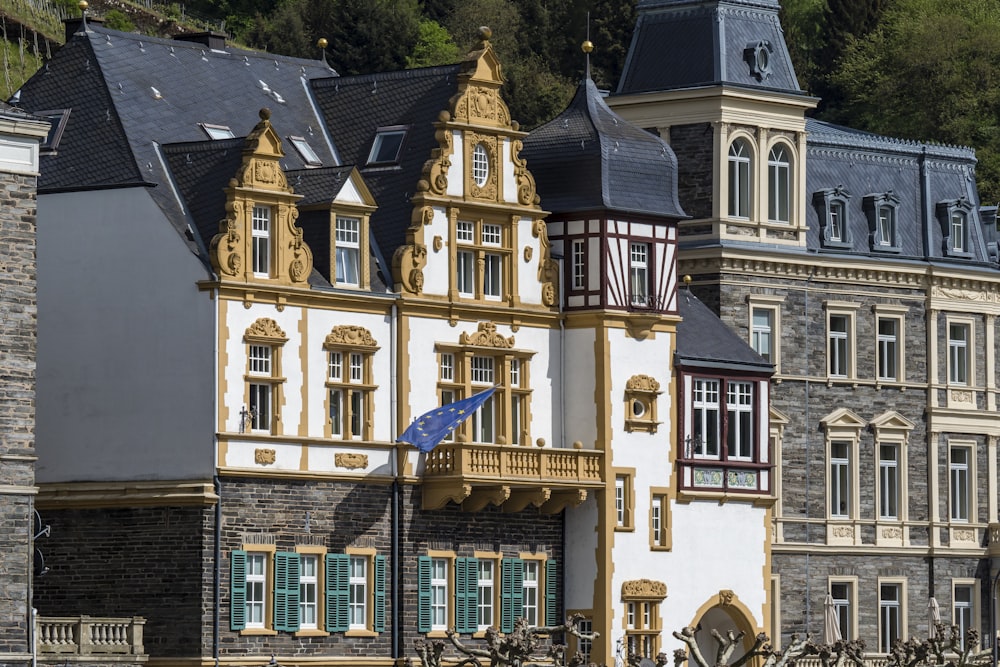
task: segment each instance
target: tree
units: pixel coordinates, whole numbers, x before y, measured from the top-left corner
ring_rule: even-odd
[[[912,139],[971,146],[978,150],[978,180],[983,202],[1000,201],[1000,29],[1000,4],[992,0],[896,0],[867,39],[851,41],[830,80],[844,92],[846,104],[826,111],[825,118],[874,132]]]
[[[412,68],[455,63],[459,57],[459,49],[446,29],[434,20],[424,18],[419,21],[419,37],[412,53],[406,59],[406,68]]]

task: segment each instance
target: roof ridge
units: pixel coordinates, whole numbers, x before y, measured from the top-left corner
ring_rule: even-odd
[[[352,83],[367,83],[380,80],[401,80],[422,78],[452,71],[458,72],[460,68],[460,63],[445,65],[441,65],[373,73],[350,75],[342,75],[327,81],[316,81],[313,85],[348,85]]]

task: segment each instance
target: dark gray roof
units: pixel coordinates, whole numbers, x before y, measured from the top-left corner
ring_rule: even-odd
[[[617,95],[716,85],[728,85],[770,90],[802,95],[778,20],[778,2],[774,0],[645,0],[638,3],[638,18]],[[762,45],[768,50],[768,66],[757,75],[750,64],[754,49]]]
[[[668,144],[658,137],[623,120],[607,106],[594,83],[588,77],[580,85],[572,102],[558,117],[531,132],[525,140],[521,154],[535,179],[542,208],[560,214],[580,211],[605,210],[673,218],[687,218],[679,203],[677,193],[677,158]]]
[[[899,251],[892,255],[900,258],[964,264],[982,264],[990,262],[979,209],[979,200],[975,182],[976,153],[970,148],[930,144],[890,138],[810,119],[807,119],[807,201],[808,247],[816,251],[876,256],[888,256],[871,249],[869,221],[862,206],[865,196],[892,193],[899,201],[897,212]],[[823,243],[820,234],[819,210],[811,199],[815,192],[837,188],[847,193],[848,243],[846,247],[833,247]],[[968,256],[950,256],[945,252],[942,222],[937,215],[937,203],[965,200],[972,207]]]
[[[456,92],[460,65],[452,65],[313,81],[312,87],[318,107],[324,116],[344,163],[357,165],[380,208],[371,216],[372,227],[379,246],[386,257],[391,257],[395,250],[404,243],[412,209],[411,199],[415,192],[425,162],[438,145],[434,125],[441,113],[449,108],[449,100]],[[401,125],[407,128],[398,164],[390,166],[367,167],[366,163],[378,128]]]
[[[92,25],[86,33],[77,32],[20,90],[20,105],[33,112],[67,108],[71,110],[57,153],[42,157],[39,192],[154,184],[153,197],[181,235],[194,220],[187,219],[169,187],[159,146],[166,143],[202,141],[208,137],[199,123],[228,126],[234,135],[244,135],[256,125],[260,107],[273,108],[272,125],[285,142],[284,168],[303,168],[303,161],[286,140],[289,135],[305,137],[325,165],[338,164],[337,157],[323,130],[323,119],[317,114],[309,94],[307,80],[336,75],[325,63],[237,49],[213,50],[199,44],[124,33]]]
[[[678,294],[679,314],[683,320],[678,324],[675,357],[675,364],[691,367],[717,368],[773,375],[773,366],[767,362],[750,347],[747,342],[730,329],[723,321],[687,289],[681,289]]]

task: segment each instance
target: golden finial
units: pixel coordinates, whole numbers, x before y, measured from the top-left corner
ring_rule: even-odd
[[[589,54],[593,51],[594,47],[593,43],[589,39],[582,42],[581,48],[584,53]]]
[[[481,26],[479,29],[479,37],[481,41],[487,41],[491,39],[492,35],[492,30],[487,26]]]
[[[327,47],[328,43],[327,39],[320,37],[317,42],[317,46],[322,49],[324,49]]]
[[[87,10],[89,6],[88,2],[85,0],[81,0],[79,1],[78,6],[82,12]]]
[[[263,120],[269,120],[271,116],[271,110],[266,107],[259,109],[259,117]]]
[[[686,286],[689,287],[692,281],[692,277],[690,275],[686,274],[683,278],[683,280]]]

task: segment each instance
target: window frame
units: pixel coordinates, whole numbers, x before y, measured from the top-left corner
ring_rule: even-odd
[[[762,357],[774,366],[775,374],[780,374],[781,362],[781,312],[785,297],[776,295],[763,295],[753,294],[747,296],[747,309],[748,343],[759,354],[756,335],[758,329],[754,319],[755,311],[761,311],[769,314],[771,358]]]
[[[868,220],[869,228],[869,247],[874,252],[898,254],[901,250],[899,227],[899,215],[900,199],[891,191],[869,194],[863,198],[863,209]]]
[[[317,545],[296,545],[295,551],[300,557],[300,578],[299,582],[300,596],[299,602],[300,606],[299,630],[295,632],[293,636],[327,636],[331,634],[325,630],[326,608],[325,604],[326,598],[325,584],[326,578],[326,561],[327,551],[326,547]],[[304,569],[302,563],[305,558],[314,558],[316,562],[315,589],[316,600],[315,605],[315,623],[308,627],[305,622],[304,608],[307,604],[302,593],[302,580]]]
[[[889,652],[895,639],[903,641],[907,640],[907,580],[902,577],[878,577],[877,584],[878,616],[878,643],[876,652],[884,654]],[[887,635],[885,621],[888,620],[887,612],[889,608],[897,610],[897,622],[899,634],[895,638],[891,638]],[[891,602],[883,599],[883,586],[895,587],[899,597]]]
[[[614,501],[613,505],[614,511],[614,530],[620,532],[633,532],[635,528],[634,520],[635,500],[634,478],[636,472],[634,468],[613,468],[614,478]]]
[[[409,125],[395,125],[378,127],[372,140],[371,148],[365,163],[365,167],[381,167],[398,166],[403,149],[406,141]],[[391,157],[387,155],[380,156],[383,142],[389,137],[394,138],[399,137],[399,143]]]
[[[254,277],[263,279],[272,278],[274,271],[274,207],[256,202],[251,205],[250,215],[251,237],[251,272]],[[266,216],[262,214],[266,211]]]
[[[283,385],[286,380],[282,373],[282,354],[284,345],[288,339],[277,323],[269,318],[259,318],[246,329],[243,337],[246,365],[244,375],[244,409],[239,416],[239,432],[246,432],[248,426],[251,433],[266,435],[279,435]],[[257,370],[253,368],[252,352],[256,348],[269,348],[270,360],[269,371]],[[259,393],[260,389],[267,389],[266,393],[269,403],[267,407],[267,422],[262,424],[260,412],[254,409],[254,403],[259,404]]]
[[[975,366],[974,359],[976,348],[975,336],[976,330],[975,320],[971,318],[947,316],[945,325],[947,350],[946,369],[947,384],[952,387],[975,387]],[[966,338],[962,341],[953,337],[952,327],[962,327],[966,333]],[[958,363],[957,354],[963,354],[962,363]],[[957,378],[959,370],[964,377]]]
[[[838,620],[838,626],[844,641],[850,641],[858,637],[858,576],[830,576],[827,588],[834,602],[834,612]],[[834,586],[846,586],[846,597],[839,597],[834,594]]]
[[[650,257],[653,246],[648,242],[629,239],[629,306],[633,308],[651,308],[651,296],[652,272],[650,264]]]
[[[359,216],[340,214],[334,214],[334,221],[334,280],[334,284],[339,287],[344,286],[358,287],[362,286],[361,275],[362,271],[361,260],[361,251],[362,247],[361,238],[364,227],[363,219]],[[352,240],[348,237],[352,234],[356,238]],[[353,257],[353,262],[346,261]],[[348,271],[353,272],[349,277]],[[348,225],[353,226],[351,230]]]
[[[850,223],[850,206],[851,194],[845,189],[841,187],[819,190],[813,194],[813,204],[817,211],[820,228],[820,237],[821,247],[839,250],[851,249],[853,240]],[[835,215],[835,211],[839,211],[839,221]]]
[[[727,217],[742,220],[749,220],[753,218],[754,201],[753,190],[754,185],[753,178],[755,159],[754,144],[749,137],[739,135],[732,138],[729,143],[727,150],[727,177],[728,181],[727,196]]]
[[[876,384],[900,384],[906,382],[905,353],[905,344],[906,318],[909,309],[904,306],[880,305],[874,306],[875,324],[875,372]],[[893,349],[892,361],[895,366],[896,373],[894,378],[884,374],[882,361],[886,350],[891,345]],[[895,321],[895,335],[893,341],[881,333],[881,325],[883,321]]]
[[[875,448],[878,476],[876,502],[877,506],[876,513],[879,522],[901,522],[904,517],[905,490],[903,482],[904,459],[905,453],[904,444],[890,441],[884,442],[878,441]],[[887,459],[887,453],[895,455]]]
[[[374,357],[380,348],[366,328],[354,325],[335,325],[325,339],[322,348],[327,360],[327,370],[324,380],[325,401],[324,436],[330,439],[350,441],[372,441],[375,437],[375,394],[379,386],[374,383]],[[332,376],[338,370],[340,374],[339,379]],[[358,411],[359,407],[362,413],[359,420]],[[334,363],[334,358],[339,358],[339,363]],[[357,379],[358,369],[362,375]]]
[[[669,487],[649,487],[650,496],[649,529],[649,546],[652,551],[670,551],[672,547],[671,517],[670,504],[671,493]],[[655,514],[658,508],[658,518]]]
[[[856,327],[858,304],[850,303],[826,301],[824,305],[826,321],[826,369],[828,384],[835,382],[854,381],[857,376],[856,359],[857,353],[856,340]],[[845,326],[843,331],[836,331],[832,328],[833,318],[844,318]],[[837,360],[833,352],[835,341],[843,341],[843,350],[837,349]],[[842,362],[834,369],[835,360]]]
[[[952,605],[951,623],[959,628],[958,635],[961,649],[965,649],[966,633],[973,628],[979,630],[980,588],[980,582],[974,578],[953,578],[951,584],[951,599]],[[959,588],[968,589],[969,595],[968,604],[959,605],[957,592]],[[968,628],[959,616],[961,610],[967,610],[969,621]],[[982,638],[978,646],[973,647],[973,651],[982,646]]]
[[[575,292],[587,289],[587,247],[588,243],[586,238],[575,238],[570,240],[571,273],[570,290]]]
[[[289,142],[296,150],[303,161],[304,165],[308,168],[322,167],[322,161],[318,155],[308,142],[303,136],[290,135],[286,137]]]
[[[274,557],[277,551],[275,544],[264,544],[242,543],[239,549],[230,550],[230,629],[244,636],[263,635],[276,635],[277,631],[274,627]],[[264,570],[262,585],[261,619],[259,623],[250,621],[252,616],[249,606],[252,602],[249,596],[247,582],[251,559],[262,559]]]
[[[973,217],[976,208],[967,198],[962,197],[957,199],[938,202],[935,207],[942,234],[942,251],[946,256],[967,259],[974,257],[971,248],[972,239]]]
[[[793,208],[793,157],[794,151],[788,143],[779,140],[771,146],[768,153],[768,222],[774,224],[787,225],[791,224]],[[782,204],[785,209],[782,213]],[[776,151],[782,152],[776,155]],[[780,192],[783,186],[784,192]]]
[[[625,643],[629,653],[636,653],[645,657],[654,656],[661,651],[662,625],[663,619],[661,609],[664,598],[657,591],[659,582],[651,582],[649,586],[633,588],[629,585],[635,582],[625,582],[622,589],[621,602],[623,606],[622,625],[625,635]]]
[[[466,299],[489,303],[503,302],[515,293],[513,270],[513,232],[510,221],[495,217],[481,217],[474,220],[464,219],[455,221],[451,228],[451,253],[450,291],[452,300]],[[494,238],[499,231],[499,242]]]
[[[977,489],[977,447],[974,441],[954,440],[956,441],[948,441],[948,518],[951,523],[966,524],[974,524],[978,522]],[[964,473],[965,478],[964,501],[965,517],[956,516],[956,473]],[[966,459],[964,464],[956,464],[952,454],[957,451],[965,451]]]

